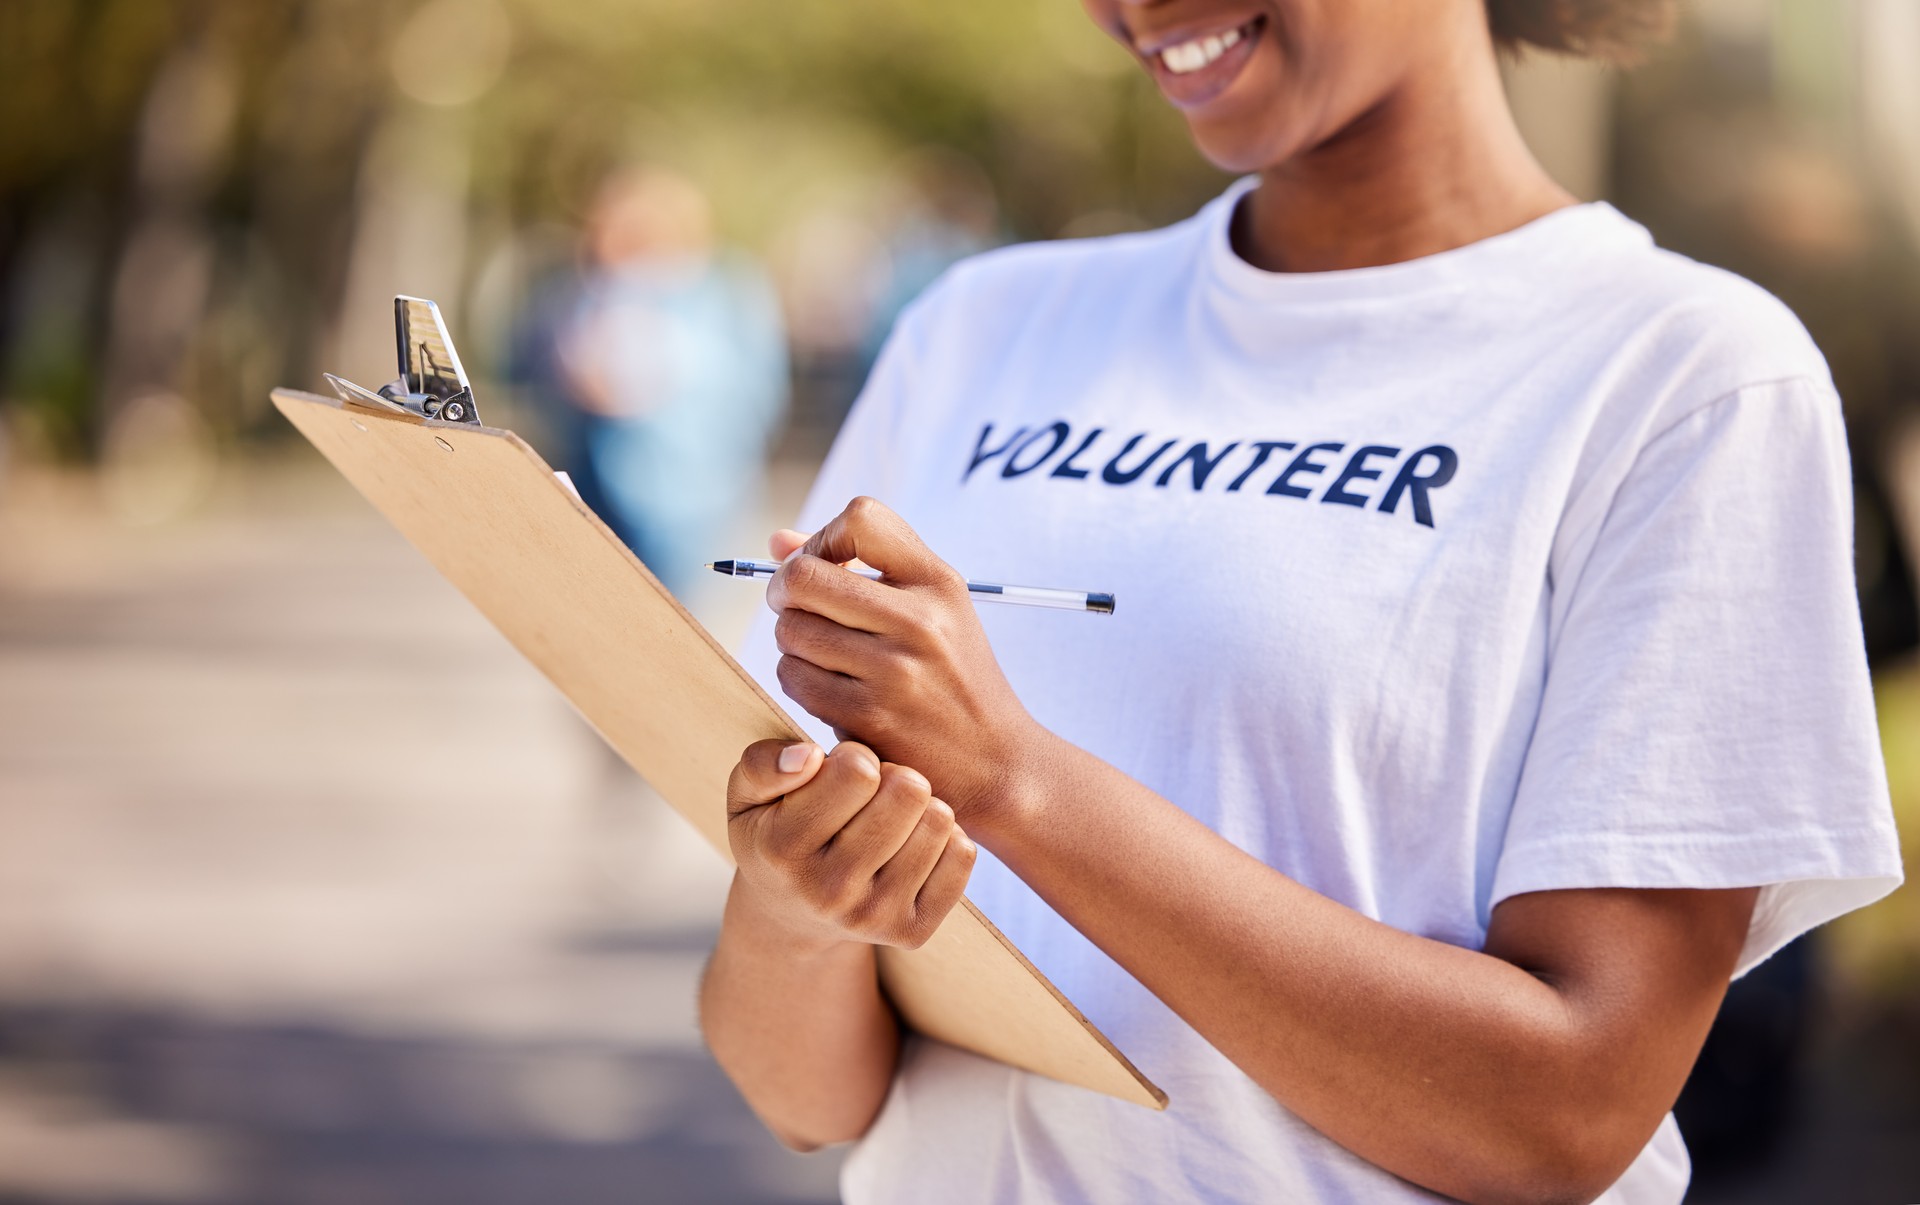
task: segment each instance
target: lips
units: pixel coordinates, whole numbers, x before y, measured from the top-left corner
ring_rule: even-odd
[[[1156,38],[1150,42],[1136,41],[1136,47],[1165,96],[1178,107],[1191,109],[1207,104],[1229,89],[1245,68],[1265,31],[1265,17],[1256,17],[1241,24],[1221,26]]]

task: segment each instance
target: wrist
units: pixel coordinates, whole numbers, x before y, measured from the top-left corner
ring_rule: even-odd
[[[993,849],[1020,839],[1020,835],[1043,823],[1055,793],[1052,784],[1066,742],[1042,726],[1029,720],[1024,730],[1007,745],[980,806],[962,820],[969,834]]]
[[[757,959],[777,958],[790,963],[820,962],[853,955],[866,956],[867,944],[836,936],[795,918],[736,868],[723,915],[723,930],[739,947]]]

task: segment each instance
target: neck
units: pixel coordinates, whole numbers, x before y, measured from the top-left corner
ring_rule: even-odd
[[[1494,50],[1482,23],[1460,30],[1453,47],[1455,61],[1436,56],[1363,115],[1320,144],[1262,172],[1259,185],[1234,216],[1234,247],[1244,259],[1269,271],[1309,272],[1380,266],[1434,254],[1503,233],[1576,201],[1538,165],[1515,126],[1501,86]]]

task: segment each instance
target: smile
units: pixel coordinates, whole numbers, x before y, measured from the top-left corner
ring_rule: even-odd
[[[1137,47],[1168,99],[1179,106],[1189,108],[1206,104],[1230,87],[1250,59],[1265,24],[1264,17],[1256,17],[1239,25],[1192,34],[1177,41]]]
[[[1159,55],[1162,65],[1169,71],[1178,75],[1190,74],[1214,63],[1252,31],[1250,26],[1231,29],[1220,35],[1212,35],[1183,42],[1162,50]]]

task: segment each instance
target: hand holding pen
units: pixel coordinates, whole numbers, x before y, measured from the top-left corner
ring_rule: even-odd
[[[950,804],[963,827],[990,832],[998,815],[1016,807],[1007,768],[1023,764],[1048,736],[1014,694],[999,666],[971,600],[983,599],[897,515],[873,499],[859,498],[810,537],[793,531],[776,533],[771,550],[781,563],[767,590],[767,605],[778,614],[773,634],[779,651],[778,680],[788,698],[846,738],[866,743],[885,761],[911,767],[928,777],[935,795]],[[842,568],[856,559],[883,572],[880,580]]]

